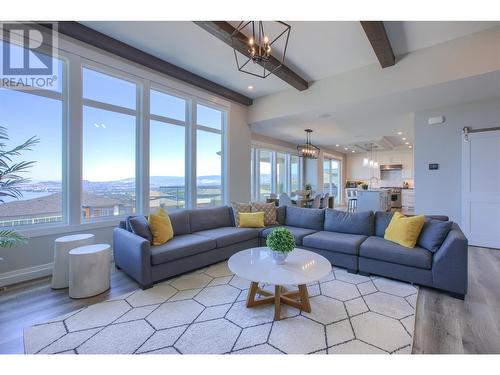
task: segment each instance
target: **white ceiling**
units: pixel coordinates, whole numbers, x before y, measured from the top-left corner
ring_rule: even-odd
[[[136,21],[94,21],[80,23],[160,58],[250,97],[255,98],[290,89],[289,85],[272,75],[265,79],[251,76],[237,70],[233,52],[230,47],[190,21],[160,21],[156,22]],[[378,62],[358,21],[295,21],[288,23],[292,26],[285,64],[310,81],[314,81]],[[500,22],[407,22],[386,22],[387,32],[396,55],[437,44],[497,25]],[[247,90],[250,85],[254,87],[253,91]]]

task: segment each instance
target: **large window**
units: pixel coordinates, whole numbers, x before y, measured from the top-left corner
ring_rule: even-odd
[[[291,174],[290,187],[290,191],[291,193],[295,192],[300,189],[300,160],[299,156],[294,155],[290,155],[290,170]]]
[[[136,183],[135,173],[136,117],[137,88],[135,83],[98,72],[87,68],[83,68],[83,173],[82,196],[82,213],[84,220],[131,214],[136,211],[135,201]]]
[[[151,90],[150,113],[150,191],[149,207],[153,213],[160,207],[170,210],[186,207],[186,182],[185,173],[186,163],[185,159],[186,141],[186,126],[185,121],[187,100],[156,90]]]
[[[253,200],[264,201],[273,194],[277,196],[282,193],[292,194],[296,191],[300,189],[301,168],[301,164],[299,156],[285,152],[277,152],[270,150],[259,148],[252,148],[251,153],[251,195]]]
[[[26,161],[34,161],[33,165],[24,172],[18,174],[28,180],[19,186],[20,197],[1,196],[0,211],[0,228],[6,227],[50,223],[63,221],[62,192],[62,182],[63,178],[62,165],[63,146],[62,137],[65,124],[64,97],[64,76],[65,62],[58,60],[58,71],[59,83],[51,89],[18,91],[4,88],[0,89],[0,126],[4,127],[9,139],[2,139],[0,149],[3,152],[20,145],[32,137],[38,138],[39,142],[26,151],[17,156],[12,155],[10,165]],[[4,184],[8,178],[6,166],[1,166],[0,170]],[[22,52],[21,48],[12,45],[13,49]]]
[[[341,172],[340,168],[341,162],[340,160],[334,159],[325,158],[323,168],[323,180],[324,185],[323,192],[335,197],[335,203],[340,205],[340,192],[342,191],[341,186]]]
[[[73,225],[98,221],[114,221],[131,214],[145,214],[160,207],[170,210],[200,206],[222,205],[225,201],[224,182],[225,135],[228,117],[224,99],[212,104],[212,97],[188,88],[183,92],[182,85],[176,83],[170,87],[171,80],[103,54],[100,64],[84,58],[87,48],[64,40],[65,47],[57,58],[57,79],[53,87],[46,88],[15,90],[0,87],[0,127],[4,127],[9,139],[0,139],[0,150],[4,151],[23,143],[33,136],[40,140],[20,156],[13,155],[12,162],[33,161],[31,168],[22,175],[28,179],[19,187],[20,197],[0,196],[0,227],[25,227],[43,223],[55,223]],[[10,57],[20,59],[25,55],[21,48],[13,46]],[[0,55],[6,42],[0,41]],[[5,165],[0,172],[5,173]]]
[[[276,178],[277,176],[276,192],[278,195],[282,193],[287,191],[287,170],[286,166],[287,162],[287,155],[283,153],[276,153]]]
[[[272,152],[265,150],[260,150],[259,155],[259,190],[258,201],[265,201],[269,196],[272,192],[272,173],[271,169],[272,161]]]
[[[222,163],[223,151],[223,138],[224,114],[222,111],[198,104],[197,109],[196,143],[197,149],[196,153],[197,157],[196,164],[196,206],[211,206],[223,204],[223,188],[222,173],[223,167]]]

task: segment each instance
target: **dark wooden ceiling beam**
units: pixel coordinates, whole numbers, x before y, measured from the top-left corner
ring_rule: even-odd
[[[231,37],[236,29],[230,23],[223,21],[195,21],[193,22],[228,45],[233,47],[239,52],[245,56],[250,58],[250,54],[248,51],[248,38],[240,32],[235,35],[234,40],[234,45]],[[285,65],[283,65],[273,72],[273,74],[300,91],[308,89],[309,85],[308,81],[300,76],[291,69]],[[280,61],[272,56],[266,63],[266,69],[271,71],[280,65]],[[260,62],[259,64],[263,66]]]
[[[225,98],[247,106],[252,104],[252,99],[239,93],[168,62],[106,35],[77,22],[69,21],[58,22],[58,32],[66,35],[126,59],[146,67],[167,75]]]
[[[368,39],[371,44],[374,51],[379,61],[382,68],[384,68],[395,65],[395,57],[383,23],[383,21],[360,21],[361,24]]]

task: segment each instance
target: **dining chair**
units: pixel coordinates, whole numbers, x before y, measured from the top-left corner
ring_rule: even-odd
[[[329,199],[330,195],[329,193],[325,193],[321,201],[320,209],[321,208],[328,208],[329,204]]]
[[[310,207],[313,208],[320,208],[322,195],[321,194],[317,194],[312,202]]]
[[[292,206],[295,204],[293,204],[291,199],[288,195],[287,193],[281,193],[279,197],[279,206]]]

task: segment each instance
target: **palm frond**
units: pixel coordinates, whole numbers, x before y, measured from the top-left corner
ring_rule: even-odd
[[[21,246],[27,243],[27,238],[24,236],[20,234],[10,230],[1,230],[0,233],[0,248],[10,248],[16,246]]]

